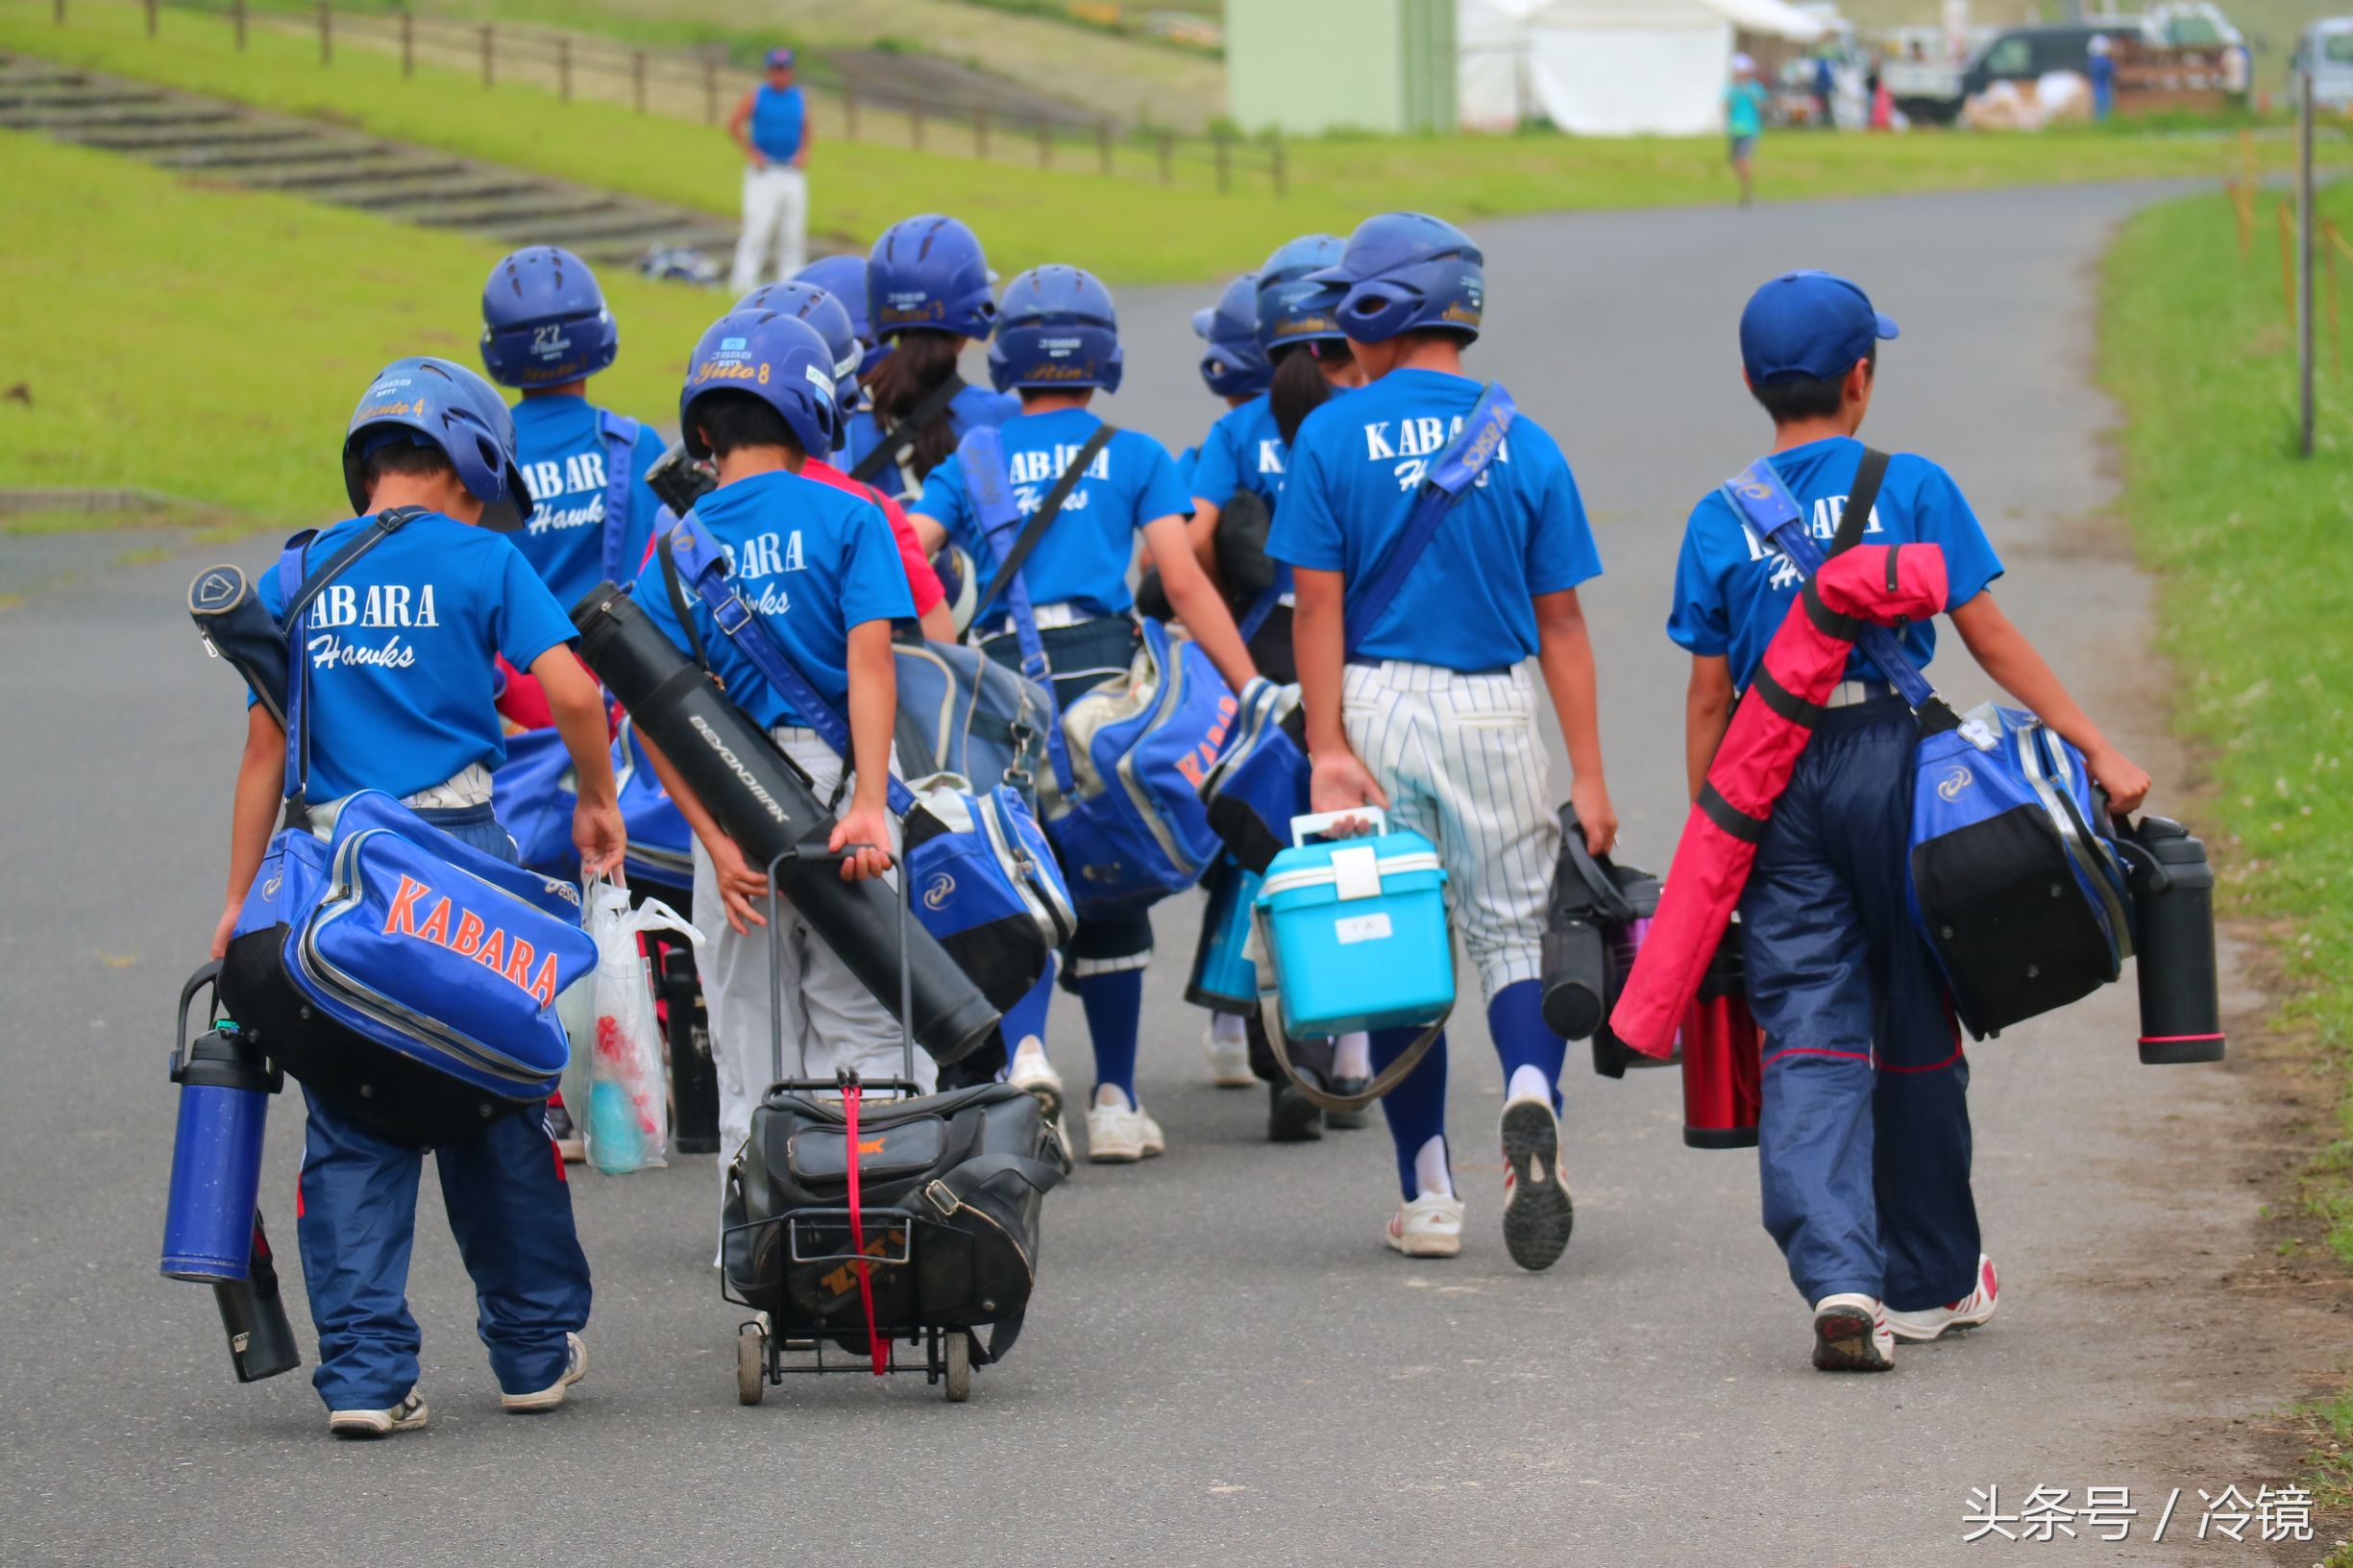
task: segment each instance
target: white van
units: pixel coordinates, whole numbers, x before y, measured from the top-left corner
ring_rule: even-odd
[[[2353,16],[2323,18],[2309,25],[2300,37],[2290,62],[2290,85],[2292,91],[2294,77],[2310,61],[2314,76],[2315,105],[2325,110],[2342,110],[2353,106]]]

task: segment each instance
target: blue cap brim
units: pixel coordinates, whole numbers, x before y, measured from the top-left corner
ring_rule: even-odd
[[[1205,340],[1210,339],[1214,322],[1215,312],[1214,307],[1203,307],[1195,310],[1191,317],[1191,327],[1195,335]]]
[[[1900,337],[1900,328],[1896,321],[1885,313],[1875,311],[1876,337],[1881,340],[1891,340]]]
[[[1360,281],[1342,262],[1332,266],[1314,270],[1302,276],[1301,281],[1311,282],[1350,285]]]

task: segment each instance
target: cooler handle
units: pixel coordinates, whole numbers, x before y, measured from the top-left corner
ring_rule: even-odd
[[[1341,822],[1358,819],[1372,823],[1374,835],[1385,835],[1388,832],[1385,811],[1382,808],[1365,805],[1341,811],[1308,815],[1292,818],[1290,825],[1294,846],[1304,846],[1310,837],[1327,833]]]

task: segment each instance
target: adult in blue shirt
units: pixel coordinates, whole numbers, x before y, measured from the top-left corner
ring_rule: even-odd
[[[1448,874],[1448,906],[1482,978],[1490,1031],[1507,1078],[1500,1134],[1507,1168],[1504,1236],[1513,1260],[1530,1270],[1550,1267],[1569,1241],[1572,1204],[1558,1168],[1557,1086],[1566,1044],[1541,1018],[1542,935],[1559,832],[1527,660],[1537,660],[1573,763],[1572,800],[1592,850],[1606,852],[1617,833],[1600,754],[1593,659],[1577,590],[1602,569],[1574,478],[1557,444],[1532,419],[1516,419],[1491,462],[1447,514],[1391,603],[1374,617],[1363,591],[1407,527],[1427,474],[1483,395],[1461,362],[1482,323],[1484,290],[1482,252],[1458,228],[1424,214],[1390,213],[1360,224],[1336,263],[1308,276],[1339,287],[1331,314],[1347,335],[1367,384],[1311,412],[1298,430],[1269,551],[1294,568],[1297,602],[1294,635],[1316,812],[1377,806],[1436,845]],[[1383,1102],[1395,1146],[1402,1203],[1385,1227],[1389,1246],[1410,1257],[1456,1256],[1463,1223],[1444,1137],[1444,1038]],[[1375,1031],[1374,1066],[1395,1062],[1418,1031]]]
[[[1896,1337],[1925,1341],[1993,1316],[1998,1282],[1981,1248],[1971,1186],[1966,1065],[1934,960],[1905,908],[1914,718],[1879,670],[1858,650],[1819,720],[1765,831],[1740,907],[1750,1005],[1766,1037],[1759,1146],[1764,1219],[1814,1317],[1814,1365],[1828,1371],[1890,1368]],[[1812,271],[1785,274],[1763,284],[1743,310],[1739,335],[1746,383],[1775,423],[1771,464],[1809,516],[1809,532],[1826,546],[1835,534],[1865,449],[1855,437],[1876,389],[1877,344],[1898,331],[1852,282]],[[1937,545],[1945,554],[1950,621],[1982,670],[2078,747],[2120,812],[2138,806],[2149,778],[2104,739],[1989,592],[2003,569],[1956,483],[1925,457],[1893,455],[1862,537],[1867,542]],[[1766,645],[1798,600],[1802,580],[1787,559],[1759,540],[1719,491],[1693,508],[1679,555],[1667,633],[1693,656],[1686,718],[1688,781],[1695,798],[1728,726],[1734,694],[1750,686]],[[1903,630],[1905,650],[1924,667],[1936,651],[1935,626],[1924,622]]]
[[[1017,398],[968,384],[957,370],[961,355],[971,342],[989,338],[997,316],[991,270],[978,237],[955,217],[923,213],[894,224],[878,237],[867,260],[868,317],[877,344],[866,406],[852,415],[846,433],[844,467],[855,478],[903,501],[919,493],[927,476],[952,453],[965,432],[973,428],[1000,426],[1021,410]]]
[[[789,46],[769,51],[763,82],[741,98],[728,122],[728,131],[746,161],[742,197],[743,228],[733,263],[731,289],[739,296],[766,282],[781,282],[797,274],[805,260],[807,211],[806,167],[813,130],[803,93],[796,84],[796,54]]]
[[[802,676],[847,719],[854,757],[843,759],[724,633],[700,600],[688,597],[689,627],[678,621],[660,551],[638,577],[633,597],[680,649],[702,652],[733,701],[808,775],[820,800],[843,802],[829,846],[895,845],[886,797],[896,700],[891,622],[915,613],[896,546],[883,514],[862,496],[801,477],[803,464],[828,455],[835,414],[832,353],[815,329],[797,317],[756,308],[726,315],[705,331],[691,356],[680,404],[680,429],[690,455],[715,461],[718,486],[695,505],[694,517],[728,558],[730,577]],[[720,1176],[749,1134],[752,1109],[771,1081],[772,1030],[780,1028],[796,1076],[826,1078],[845,1066],[871,1078],[901,1076],[900,1028],[838,954],[787,904],[779,954],[783,1017],[774,1017],[766,919],[767,882],[658,748],[647,744],[657,772],[695,834],[693,920],[708,939],[698,956],[720,1089]],[[877,846],[848,857],[846,878],[882,875],[890,856]],[[936,1082],[932,1060],[919,1049],[916,1075],[927,1093]]]
[[[1140,534],[1161,565],[1167,597],[1206,654],[1238,691],[1257,675],[1230,613],[1189,551],[1183,522],[1191,505],[1165,449],[1147,435],[1121,429],[1093,455],[1022,568],[1058,701],[1066,705],[1105,680],[1129,671],[1141,639],[1127,577]],[[1023,413],[1000,427],[1012,491],[1023,518],[1030,516],[1103,423],[1088,406],[1095,390],[1115,391],[1123,369],[1115,307],[1104,285],[1078,268],[1046,265],[1022,274],[1009,286],[990,362],[999,390],[1017,388]],[[1089,1158],[1095,1163],[1133,1163],[1164,1152],[1164,1131],[1136,1099],[1135,1065],[1152,931],[1148,912],[1083,920],[1068,949],[1072,981],[1088,1017],[1098,1080],[1089,1109]],[[958,460],[933,468],[911,516],[927,551],[952,540],[974,561],[984,598],[994,580],[999,556],[984,535]],[[1010,1075],[1058,1114],[1063,1087],[1043,1050],[1044,990],[1008,1011],[1005,1036],[1015,1045]],[[969,631],[972,638],[998,662],[1018,669],[1021,651],[1013,623],[1000,604]]]
[[[620,863],[624,837],[599,690],[569,650],[570,622],[513,547],[485,524],[512,527],[532,505],[517,470],[512,425],[498,394],[473,373],[443,359],[410,357],[384,368],[361,396],[343,445],[343,475],[356,516],[323,530],[305,547],[306,568],[316,569],[385,512],[417,509],[325,586],[290,639],[289,656],[308,666],[306,801],[321,830],[350,794],[380,789],[474,849],[512,862],[515,848],[491,811],[492,772],[504,755],[491,670],[498,654],[540,676],[579,779],[575,842],[592,874]],[[376,1437],[424,1428],[429,1412],[418,1389],[420,1336],[404,1298],[424,1149],[386,1139],[307,1089],[298,1240],[321,1357],[313,1381],[337,1437]],[[434,1151],[451,1227],[479,1299],[478,1324],[507,1411],[550,1410],[585,1372],[590,1284],[565,1184],[537,1105],[498,1117],[473,1138]],[[288,741],[268,708],[253,701],[233,799],[228,897],[211,954],[222,957],[280,818]],[[261,602],[280,615],[286,596],[275,570],[260,579]]]

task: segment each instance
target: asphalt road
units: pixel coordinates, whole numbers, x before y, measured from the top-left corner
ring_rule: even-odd
[[[2260,1115],[2242,1071],[2138,1066],[2126,989],[1973,1050],[1980,1209],[2007,1288],[1998,1323],[1959,1342],[1903,1351],[1893,1378],[1826,1378],[1807,1368],[1807,1320],[1759,1223],[1752,1157],[1682,1149],[1675,1075],[1598,1081],[1571,1050],[1565,1156],[1580,1220],[1564,1262],[1543,1277],[1514,1270],[1500,1245],[1499,1075],[1475,1021],[1458,1033],[1452,1130],[1471,1215],[1459,1261],[1404,1262],[1378,1240],[1395,1190],[1381,1130],[1284,1148],[1262,1143],[1262,1097],[1210,1089],[1182,986],[1196,919],[1189,898],[1161,914],[1142,1082],[1171,1146],[1143,1168],[1085,1168],[1048,1202],[1042,1283],[1022,1345],[957,1409],[915,1380],[803,1379],[747,1410],[732,1397],[733,1325],[707,1266],[714,1217],[708,1159],[625,1180],[576,1175],[574,1194],[598,1281],[591,1377],[553,1418],[503,1417],[472,1328],[472,1299],[429,1189],[411,1289],[425,1334],[430,1433],[378,1445],[332,1444],[304,1376],[234,1386],[207,1292],[154,1272],[174,1104],[163,1072],[171,1003],[219,908],[227,795],[241,728],[232,675],[201,656],[179,600],[203,550],[131,565],[108,540],[81,542],[70,577],[0,615],[0,836],[9,873],[0,943],[10,1029],[0,1096],[0,1557],[12,1563],[1278,1562],[1944,1563],[2003,1549],[1961,1544],[1970,1488],[2131,1484],[2147,1511],[2127,1544],[2038,1546],[2068,1561],[2260,1560],[2257,1546],[2190,1545],[2199,1488],[2283,1479],[2242,1418],[2294,1392],[2292,1365],[2223,1351],[2242,1309],[2216,1281],[2250,1245],[2256,1199],[2231,1154]],[[1658,631],[1681,517],[1698,493],[1758,451],[1768,432],[1738,386],[1733,324],[1749,286],[1785,265],[1826,265],[1860,277],[1905,331],[1886,351],[1874,439],[1936,454],[1962,478],[2013,569],[1998,592],[2102,716],[2170,782],[2145,642],[2146,588],[2093,516],[2110,496],[2106,402],[2088,388],[2096,259],[2113,222],[2155,191],[2080,189],[1533,220],[1486,226],[1493,315],[1475,362],[1559,437],[1581,479],[1609,574],[1586,595],[1602,661],[1607,755],[1630,859],[1663,867],[1679,822],[1681,660]],[[1182,446],[1211,420],[1185,319],[1210,290],[1127,294],[1131,384],[1113,416]],[[299,1113],[278,1103],[264,1198],[289,1255]],[[1074,1007],[1056,1016],[1057,1054],[1085,1082],[1085,1034]],[[2167,1546],[2147,1539],[2170,1487],[2187,1488]],[[1985,682],[1947,662],[1950,689],[1973,701]],[[322,484],[335,431],[321,410]]]

